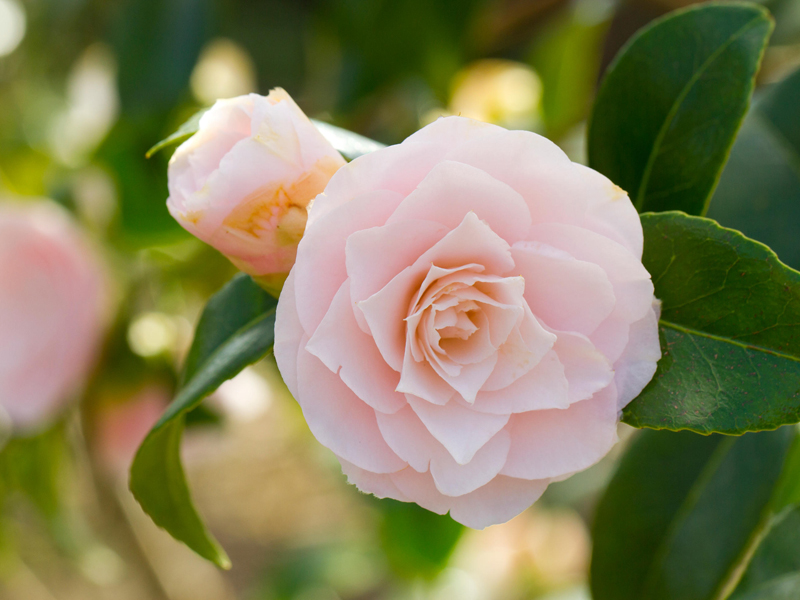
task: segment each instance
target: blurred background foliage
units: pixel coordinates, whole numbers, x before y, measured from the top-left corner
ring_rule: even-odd
[[[193,415],[184,450],[188,473],[200,511],[232,557],[234,569],[221,573],[159,530],[141,512],[127,490],[127,470],[136,447],[169,400],[204,301],[236,272],[223,257],[182,231],[165,208],[167,151],[146,161],[145,152],[197,110],[219,98],[284,87],[309,115],[393,144],[443,114],[457,114],[542,133],[558,142],[574,160],[584,161],[585,122],[601,73],[629,37],[650,20],[690,2],[679,0],[114,0],[0,0],[0,201],[35,201],[48,196],[74,213],[104,257],[114,293],[116,311],[101,358],[79,404],[44,432],[7,441],[0,454],[0,596],[3,600],[182,599],[304,600],[393,599],[586,599],[591,522],[597,495],[609,478],[619,451],[588,471],[550,488],[542,502],[507,524],[476,532],[414,506],[363,496],[346,483],[332,455],[314,441],[270,358],[229,381]],[[800,134],[799,114],[776,114],[769,87],[800,66],[800,0],[765,0],[778,22],[758,80],[757,103],[745,122],[709,215],[773,245],[785,262],[799,267],[800,151],[774,133]],[[755,165],[763,178],[741,182],[742,165]]]

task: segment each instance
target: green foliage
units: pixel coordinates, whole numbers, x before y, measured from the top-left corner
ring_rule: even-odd
[[[632,426],[674,430],[687,429],[701,433],[717,432],[731,434],[771,429],[800,420],[800,274],[782,264],[768,248],[732,230],[722,228],[713,221],[676,212],[641,215],[645,234],[644,265],[652,275],[656,297],[662,301],[661,327],[662,355],[655,377],[635,400],[624,409],[623,420]]]
[[[704,4],[670,14],[640,31],[619,54],[607,72],[595,103],[588,135],[589,164],[628,192],[638,211],[682,210],[690,214],[703,215],[748,106],[760,60],[773,23],[766,9],[749,3],[726,2]]]
[[[542,111],[548,137],[557,139],[585,118],[589,112],[600,65],[602,47],[609,22],[608,18],[587,20],[582,13],[587,9],[571,8],[568,13],[560,16],[557,23],[537,39],[531,53],[530,62],[542,79]]]
[[[382,516],[380,531],[382,547],[392,569],[399,576],[411,579],[419,577],[431,580],[443,570],[465,528],[447,515],[440,515],[426,510],[413,503],[406,503],[388,499],[379,500],[379,506]]]
[[[781,474],[785,456],[796,435],[794,428],[783,428],[776,431],[745,435],[740,437],[701,436],[688,432],[643,431],[631,444],[597,509],[593,532],[594,544],[591,568],[591,586],[594,600],[715,600],[722,597],[737,575],[737,570],[772,516],[771,499]]]
[[[730,596],[730,600],[794,600],[800,596],[800,521],[800,507],[794,506],[773,518],[768,532],[756,551],[734,593]]]
[[[800,267],[800,243],[797,232],[797,225],[800,221],[800,91],[800,69],[781,82],[773,86],[757,99],[745,120],[710,206],[709,215],[724,225],[740,230],[746,235],[769,245],[783,261],[795,268]]]
[[[223,568],[229,568],[230,560],[207,530],[193,506],[180,459],[180,442],[185,423],[185,416],[222,383],[236,375],[245,367],[261,359],[270,351],[273,341],[276,300],[258,287],[249,276],[239,274],[210,299],[199,321],[184,373],[183,384],[176,397],[139,448],[131,468],[130,487],[135,497],[154,522],[201,555]]]

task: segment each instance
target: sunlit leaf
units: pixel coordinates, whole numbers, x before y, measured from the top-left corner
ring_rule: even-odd
[[[180,458],[180,442],[185,423],[185,415],[221,384],[238,373],[245,367],[263,358],[273,345],[276,301],[254,283],[250,277],[239,274],[209,301],[198,324],[187,362],[182,388],[159,421],[153,428],[138,450],[131,469],[130,486],[135,497],[153,521],[199,554],[223,568],[230,568],[230,562],[224,551],[209,533],[193,505]]]

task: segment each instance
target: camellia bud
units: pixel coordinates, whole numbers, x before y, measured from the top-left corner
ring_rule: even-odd
[[[346,162],[321,134],[284,90],[276,88],[266,97],[255,94],[219,101],[202,116],[198,132],[176,149],[169,166],[169,211],[186,230],[226,255],[238,268],[254,277],[263,287],[277,295],[294,263],[298,244],[305,229],[308,205],[325,187],[329,179]]]

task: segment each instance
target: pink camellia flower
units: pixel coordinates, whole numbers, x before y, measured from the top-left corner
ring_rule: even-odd
[[[615,444],[620,410],[652,379],[660,354],[653,284],[641,262],[643,236],[639,218],[626,194],[599,173],[573,162],[553,143],[533,133],[509,130],[459,117],[448,117],[427,126],[401,144],[365,155],[339,170],[313,204],[296,263],[281,294],[277,316],[275,353],[283,378],[301,406],[312,433],[337,455],[349,480],[365,492],[415,503],[475,528],[506,521],[533,503],[551,482],[561,480],[596,463]]]
[[[0,406],[8,414],[15,429],[28,430],[43,426],[72,398],[88,374],[101,342],[105,319],[105,281],[99,263],[81,233],[64,211],[55,205],[40,203],[34,205],[0,204],[0,355]]]
[[[294,262],[298,243],[305,229],[308,205],[345,161],[309,120],[284,90],[277,88],[266,97],[255,94],[219,101],[201,117],[199,130],[176,150],[169,164],[169,211],[186,230],[223,253],[239,268],[273,291],[279,290]]]

